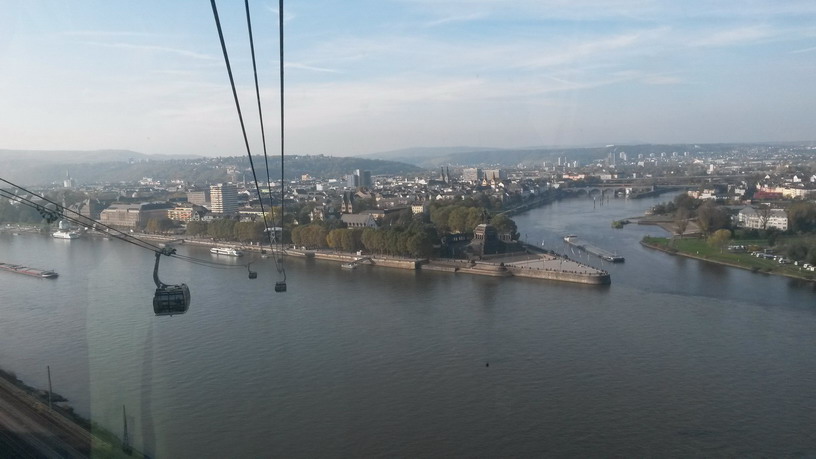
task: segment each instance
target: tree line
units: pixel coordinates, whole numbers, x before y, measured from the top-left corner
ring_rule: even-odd
[[[237,241],[246,243],[253,242],[257,243],[262,242],[268,242],[268,238],[265,233],[265,228],[263,222],[244,222],[228,219],[220,219],[209,222],[193,221],[187,222],[186,234],[190,236],[209,237],[219,240],[224,240]]]
[[[355,252],[361,250],[376,254],[398,256],[428,257],[433,255],[434,247],[438,240],[438,234],[433,226],[417,221],[405,226],[394,226],[378,228],[339,228],[329,229],[326,224],[316,223],[295,227],[292,232],[292,241],[295,245],[313,248],[327,248],[349,252]]]
[[[361,250],[376,254],[399,256],[426,257],[433,256],[442,235],[459,233],[471,235],[476,226],[484,222],[488,213],[487,208],[480,206],[483,202],[477,199],[470,198],[459,202],[435,202],[431,204],[430,218],[414,216],[408,210],[392,213],[383,217],[379,228],[344,228],[338,220],[323,221],[294,227],[291,232],[291,240],[295,245],[313,248],[327,248],[349,252]],[[517,226],[513,220],[502,214],[494,216],[491,222],[500,233],[509,233],[514,239],[518,238]],[[491,201],[487,200],[484,204],[492,205]]]
[[[476,201],[456,203],[448,203],[436,201],[430,206],[430,220],[440,234],[472,234],[477,225],[486,222],[487,208],[476,205]],[[509,233],[513,239],[518,239],[517,225],[513,220],[502,214],[498,214],[490,219],[490,223],[496,228],[499,233]]]

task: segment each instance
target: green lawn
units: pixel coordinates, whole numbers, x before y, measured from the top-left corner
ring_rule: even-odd
[[[804,270],[792,264],[781,264],[774,260],[758,258],[747,252],[735,253],[709,245],[705,240],[696,238],[674,239],[654,237],[645,237],[644,243],[660,247],[668,251],[692,256],[708,260],[737,266],[754,271],[786,275],[808,279],[816,279],[816,273]],[[735,240],[732,244],[763,247],[767,246],[766,242],[762,240],[753,241]]]

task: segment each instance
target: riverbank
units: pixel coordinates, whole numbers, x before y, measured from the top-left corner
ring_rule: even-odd
[[[695,251],[691,251],[682,247],[669,247],[669,238],[646,238],[640,242],[642,246],[666,253],[718,264],[764,274],[782,276],[810,282],[816,282],[816,277],[812,273],[796,272],[801,268],[791,265],[784,265],[774,261],[754,257],[746,253],[728,253],[718,254]]]

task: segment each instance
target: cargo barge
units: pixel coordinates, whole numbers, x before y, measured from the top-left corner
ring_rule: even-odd
[[[0,269],[11,272],[39,278],[52,279],[58,277],[58,274],[52,270],[43,270],[14,264],[4,263],[0,263]]]
[[[569,235],[564,237],[565,242],[573,246],[596,256],[606,261],[614,263],[620,263],[625,261],[624,257],[612,253],[600,248],[581,240],[576,235]]]

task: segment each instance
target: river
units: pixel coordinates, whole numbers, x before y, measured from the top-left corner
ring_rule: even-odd
[[[612,220],[639,215],[665,197],[640,200],[612,199],[600,207],[587,198],[560,201],[515,217],[523,239],[578,258],[560,238],[569,233],[626,257],[626,263],[611,265],[590,257],[585,261],[611,271],[611,286],[591,286],[514,278],[506,279],[437,272],[416,272],[364,266],[350,272],[331,262],[287,259],[288,293],[273,292],[277,274],[270,259],[252,263],[259,279],[249,281],[246,268],[213,269],[165,257],[160,273],[165,282],[187,282],[193,295],[188,314],[156,318],[151,311],[153,253],[117,240],[57,240],[36,234],[0,234],[0,261],[58,270],[58,280],[42,280],[0,272],[0,365],[31,385],[47,388],[46,366],[50,364],[55,391],[67,397],[78,412],[122,435],[122,405],[127,407],[129,434],[134,446],[158,458],[234,457],[599,456],[816,456],[816,291],[811,283],[749,272],[647,250],[638,244],[644,234],[664,234],[658,227],[632,225],[612,230]],[[180,246],[179,253],[212,260],[204,248]]]

